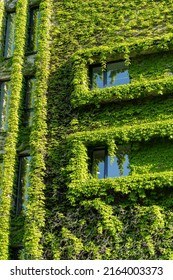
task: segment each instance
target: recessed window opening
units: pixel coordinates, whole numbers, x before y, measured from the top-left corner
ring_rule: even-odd
[[[4,47],[4,57],[11,57],[13,55],[15,44],[15,37],[16,21],[16,15],[13,11],[13,13],[7,13],[6,22],[5,38]]]
[[[40,27],[40,14],[39,7],[31,7],[30,9],[29,16],[28,33],[28,38],[27,51],[33,53],[37,52],[38,48],[39,31]]]
[[[19,159],[19,165],[18,182],[17,189],[16,208],[16,213],[17,215],[21,213],[22,209],[26,210],[26,203],[28,200],[28,189],[30,185],[30,178],[29,173],[30,175],[31,161],[31,156],[20,156]]]
[[[92,151],[91,156],[91,172],[93,176],[94,177],[99,179],[106,178],[116,177],[125,176],[129,175],[130,171],[129,164],[129,156],[127,152],[128,151],[122,151],[124,150],[118,152],[119,156],[109,156],[108,153],[107,148],[103,147],[99,148],[97,148]]]
[[[121,61],[117,62],[113,62],[107,63],[106,67],[103,71],[101,65],[96,65],[91,67],[91,89],[108,87],[121,85],[130,83],[130,79],[128,70],[126,66],[125,65],[124,61]]]
[[[9,111],[10,106],[11,88],[11,82],[9,81],[5,81],[0,83],[0,129],[3,131],[7,131],[8,127],[8,123]]]
[[[34,94],[36,86],[36,78],[34,77],[30,77],[32,78],[26,78],[25,83],[25,100],[24,109],[24,124],[30,126],[32,125],[34,113],[34,99],[35,101]]]
[[[14,246],[10,247],[10,259],[13,260],[19,260],[20,258],[20,251],[22,251],[23,247],[24,246],[19,245],[18,246]]]

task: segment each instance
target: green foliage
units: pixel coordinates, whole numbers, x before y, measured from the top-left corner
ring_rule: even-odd
[[[1,33],[2,34],[3,26],[3,22],[4,8],[4,1],[0,1],[0,35]],[[3,40],[2,35],[1,34],[0,41],[0,45],[1,47],[0,50],[1,48],[0,54],[2,57],[2,48]],[[1,58],[0,60],[1,62]]]
[[[26,23],[27,1],[23,1],[19,0],[17,4],[16,11],[16,40],[13,58],[11,78],[11,91],[10,106],[8,120],[8,126],[7,135],[5,141],[4,153],[3,160],[3,167],[1,189],[0,212],[0,249],[0,259],[8,259],[9,234],[10,226],[9,228],[10,220],[10,214],[12,198],[13,189],[13,185],[15,166],[16,148],[18,133],[18,124],[19,122],[18,117],[18,113],[20,101],[20,97],[22,85],[22,69],[24,57],[25,31]]]
[[[28,189],[28,196],[29,198],[26,205],[26,210],[25,225],[24,238],[23,242],[26,256],[30,259],[38,259],[42,258],[42,246],[40,242],[42,235],[42,231],[44,224],[45,220],[44,216],[45,214],[44,203],[44,191],[45,187],[43,178],[45,169],[45,165],[44,160],[46,152],[46,136],[47,132],[46,117],[46,107],[47,99],[45,94],[47,90],[47,83],[49,72],[48,65],[49,67],[49,59],[50,55],[49,50],[49,33],[50,25],[51,5],[51,1],[45,0],[40,3],[40,12],[41,16],[40,25],[40,30],[38,46],[38,52],[36,56],[36,84],[34,104],[34,113],[33,120],[31,128],[29,144],[30,144],[31,156],[31,164],[30,185]]]
[[[173,216],[172,209],[173,203],[172,190],[173,182],[172,163],[173,111],[172,107],[173,71],[172,51],[173,47],[173,35],[172,0],[162,1],[88,0],[30,1],[18,0],[16,8],[16,36],[14,57],[7,62],[2,62],[1,69],[8,69],[12,66],[12,94],[9,118],[9,125],[6,138],[3,158],[0,209],[0,249],[0,259],[8,259],[10,211],[12,204],[13,185],[16,180],[14,173],[15,169],[16,145],[20,152],[29,147],[31,158],[30,185],[28,189],[28,199],[25,212],[19,217],[12,219],[11,245],[23,245],[20,255],[20,259],[173,259]],[[18,123],[23,111],[23,103],[19,100],[23,98],[22,85],[22,69],[23,65],[27,3],[34,6],[40,2],[41,20],[38,48],[34,65],[31,70],[30,75],[35,73],[36,83],[33,122],[29,128],[23,128],[20,122],[20,133]],[[131,172],[129,176],[101,179],[93,178],[89,171],[89,147],[106,146],[110,156],[116,155],[122,168],[124,153],[118,151],[119,144],[131,149],[129,155]],[[89,65],[101,62],[103,70],[107,62],[124,60],[129,69],[131,84],[90,90]],[[2,28],[3,12],[0,16],[0,31]],[[4,0],[0,1],[0,8],[2,12]]]
[[[5,56],[8,57],[9,57],[13,56],[15,40],[16,23],[16,14],[14,13],[10,13],[9,12],[8,17],[9,23],[8,21],[9,27],[8,42],[6,46]]]
[[[155,52],[159,51],[161,42],[165,40],[166,46],[172,48],[170,41],[163,37],[162,39],[156,41],[149,40],[148,46],[145,41],[141,41],[125,45],[123,44],[107,47],[99,47],[77,52],[73,57],[74,67],[73,65],[74,77],[73,81],[74,89],[71,102],[74,107],[89,104],[95,104],[99,106],[100,103],[114,101],[137,99],[138,98],[166,94],[172,90],[172,66],[173,68],[171,53],[163,53],[163,57],[159,59],[159,54],[154,54],[139,56],[139,54],[143,54],[144,49],[146,53],[152,50],[152,49],[156,44]],[[88,78],[88,64],[92,64],[101,61],[103,64],[102,57],[104,54],[104,63],[109,60],[128,59],[129,66],[130,84],[128,84],[100,89],[90,89],[90,82]],[[136,52],[137,57],[134,56],[134,52]],[[129,57],[131,54],[132,58]]]
[[[35,64],[36,72],[35,76],[37,80],[36,87],[34,94],[34,117],[32,125],[28,132],[29,137],[23,136],[21,128],[19,132],[19,119],[21,116],[20,105],[23,94],[22,82],[23,74],[22,72],[26,39],[25,32],[27,18],[28,4],[28,0],[24,1],[18,1],[16,7],[16,33],[14,54],[12,60],[11,87],[10,112],[9,111],[7,136],[5,140],[5,146],[4,150],[2,175],[0,208],[1,214],[1,231],[0,242],[1,246],[0,255],[0,259],[7,259],[8,255],[10,224],[12,228],[17,235],[11,234],[11,246],[23,246],[24,249],[21,252],[21,259],[38,259],[42,258],[42,246],[40,241],[42,237],[42,229],[44,225],[44,217],[45,213],[44,206],[44,192],[45,186],[43,180],[45,165],[44,160],[46,152],[46,136],[47,132],[46,121],[46,104],[47,102],[45,94],[47,90],[47,81],[49,73],[49,35],[50,23],[51,5],[50,1],[42,1],[40,4],[41,17],[38,52],[36,56],[36,60]],[[12,194],[14,193],[13,186],[16,179],[14,175],[16,156],[16,149],[17,143],[21,144],[19,150],[25,147],[30,147],[32,159],[31,162],[30,183],[28,190],[28,199],[26,202],[24,213],[10,221],[10,213],[13,203]],[[28,141],[27,143],[22,141],[24,139]]]
[[[102,0],[78,1],[53,1],[54,12],[52,22],[58,23],[52,30],[51,67],[48,106],[48,117],[50,121],[48,125],[48,147],[49,155],[47,168],[49,179],[47,186],[47,206],[50,212],[47,218],[48,223],[44,236],[51,234],[50,249],[45,252],[44,258],[57,258],[66,259],[172,259],[172,253],[172,161],[172,92],[172,69],[173,65],[171,52],[173,40],[172,33],[173,23],[171,13],[172,1],[121,1],[111,0],[106,2]],[[123,163],[123,153],[118,155],[118,145],[125,145],[131,149],[129,156],[131,168],[131,175],[123,177],[100,179],[92,178],[88,167],[90,161],[88,151],[90,147],[106,146],[111,156],[117,155],[121,164]],[[128,67],[131,80],[130,84],[100,89],[90,89],[89,70],[89,65],[101,63],[103,70],[107,62],[123,60]],[[48,192],[54,195],[50,199]]]

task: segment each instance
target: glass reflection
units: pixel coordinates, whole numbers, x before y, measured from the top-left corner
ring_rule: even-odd
[[[92,72],[92,88],[103,88],[103,73],[101,67],[97,66],[99,67],[93,67]]]
[[[38,48],[39,33],[40,25],[40,14],[39,7],[34,7],[30,9],[29,27],[28,34],[28,51],[31,52],[37,52]]]
[[[100,179],[105,177],[105,150],[103,149],[99,149],[101,150],[97,150],[93,151],[93,158],[92,173],[95,178],[99,178]]]
[[[33,122],[34,112],[34,104],[35,96],[34,98],[36,86],[36,80],[35,78],[31,78],[26,81],[26,88],[25,105],[25,113],[24,120],[26,124],[26,125],[31,126]]]
[[[125,67],[125,66],[124,62],[117,62],[115,63],[109,63],[107,66],[107,82],[105,86],[109,87],[110,86],[114,86],[124,84],[128,84],[130,82],[128,70]]]
[[[4,56],[7,57],[11,57],[13,55],[15,43],[15,37],[16,15],[15,13],[8,13],[7,15],[6,28],[5,39],[5,43]]]
[[[129,158],[128,154],[121,154],[121,157],[113,156],[112,157],[108,155],[106,149],[97,149],[93,151],[92,156],[92,175],[96,178],[100,179],[105,178],[111,178],[115,177],[126,176],[130,174],[129,159]]]
[[[19,214],[22,210],[22,209],[26,210],[26,204],[28,200],[28,189],[30,185],[30,176],[31,160],[31,156],[25,156],[19,158],[19,168],[18,187],[17,199],[16,208],[16,213]]]
[[[0,129],[4,130],[2,131],[7,131],[8,127],[8,123],[9,111],[10,105],[11,89],[11,85],[10,81],[5,81],[7,82],[2,82],[0,88]]]
[[[116,177],[125,176],[129,175],[130,171],[129,164],[129,158],[127,154],[126,154],[123,159],[122,169],[121,167],[120,169],[120,165],[116,156],[112,157],[108,156],[108,173],[107,177]]]
[[[115,86],[126,84],[130,83],[130,79],[128,70],[126,66],[125,65],[124,61],[120,61],[122,62],[116,62],[108,63],[105,70],[102,69],[101,65],[99,66],[94,66],[92,67],[91,76],[91,88],[93,89],[97,88],[101,88]]]

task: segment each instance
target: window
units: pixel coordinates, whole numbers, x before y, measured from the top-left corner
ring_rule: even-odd
[[[24,123],[29,126],[33,125],[32,124],[34,112],[34,94],[36,85],[36,81],[35,77],[31,77],[33,78],[26,78],[25,91],[25,100],[24,111],[25,109],[24,116]]]
[[[32,53],[37,52],[38,48],[39,29],[40,23],[40,14],[39,7],[32,7],[30,8],[29,17],[28,36],[28,40],[27,51]]]
[[[91,172],[94,177],[99,179],[106,178],[125,176],[129,175],[130,172],[129,163],[128,148],[126,147],[120,146],[117,152],[117,156],[112,156],[114,157],[109,156],[108,153],[107,149],[105,148],[106,147],[93,149],[91,153]]]
[[[13,55],[15,42],[15,35],[16,19],[16,15],[13,11],[13,13],[7,13],[6,27],[5,34],[4,51],[4,56],[7,57],[11,57]]]
[[[103,72],[101,65],[96,65],[91,67],[91,88],[93,89],[98,88],[102,88],[107,87],[116,86],[124,84],[128,84],[130,81],[129,73],[127,68],[125,65],[124,61],[119,61],[121,62],[115,62],[107,63],[106,68]]]
[[[18,182],[17,189],[16,208],[16,214],[20,214],[20,213],[22,209],[26,209],[26,203],[28,199],[28,188],[30,184],[30,180],[29,176],[31,164],[31,156],[22,156],[20,157],[19,158],[19,165]]]
[[[4,165],[2,159],[0,159],[0,185],[1,183],[2,178],[3,180],[3,167]],[[1,195],[2,189],[1,191],[0,189],[0,197]]]
[[[5,82],[1,82],[0,87],[0,128],[2,131],[6,131],[8,127],[8,118],[10,105],[11,89],[11,85],[10,81],[3,81]]]
[[[23,249],[24,248],[20,245],[16,246],[12,246],[9,248],[10,250],[9,249],[10,253],[10,260],[20,260],[20,256],[21,252]]]

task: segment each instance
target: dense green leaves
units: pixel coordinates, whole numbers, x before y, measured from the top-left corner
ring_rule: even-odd
[[[16,38],[14,56],[12,62],[12,93],[8,132],[5,145],[4,161],[1,165],[1,208],[0,255],[2,259],[8,258],[10,210],[11,206],[15,166],[16,146],[18,140],[20,152],[29,147],[32,156],[30,178],[31,183],[28,189],[28,198],[25,214],[13,220],[14,232],[11,236],[11,245],[24,245],[20,258],[31,259],[173,259],[173,233],[172,229],[173,219],[172,209],[173,203],[172,190],[173,182],[172,163],[173,111],[172,107],[173,77],[173,62],[172,58],[173,36],[172,0],[160,1],[137,0],[133,1],[101,0],[72,0],[64,1],[32,0],[28,1],[17,1]],[[38,48],[35,65],[29,73],[36,76],[36,83],[33,120],[31,128],[18,130],[20,97],[22,96],[22,71],[24,52],[26,13],[26,4],[38,5],[39,1],[41,14]],[[102,179],[94,179],[89,170],[89,147],[106,146],[112,157],[116,152],[116,147],[120,144],[128,145],[132,148],[129,156],[131,167],[131,175],[123,177]],[[101,89],[90,90],[89,65],[99,63],[105,68],[106,62],[124,60],[129,70],[131,80],[130,84]],[[8,63],[3,61],[2,67],[9,68],[12,60]],[[3,22],[2,13],[0,13],[0,31]],[[3,1],[0,1],[0,8],[3,12]]]
[[[15,166],[16,148],[18,133],[18,129],[19,121],[18,114],[21,94],[22,84],[22,69],[24,57],[25,33],[26,23],[27,5],[27,1],[23,1],[19,0],[17,4],[16,13],[16,41],[15,46],[12,66],[11,81],[11,89],[10,106],[8,118],[8,124],[7,135],[5,141],[4,153],[3,160],[3,166],[1,188],[0,213],[0,230],[1,234],[0,239],[0,259],[8,259],[9,240],[10,226],[10,215],[13,189],[13,185]]]
[[[47,186],[53,197],[47,199],[47,205],[50,212],[47,219],[48,223],[47,227],[49,234],[44,232],[51,249],[44,252],[47,258],[72,259],[172,259],[172,177],[172,139],[173,128],[172,123],[172,67],[173,63],[172,58],[172,1],[121,1],[111,0],[106,2],[98,0],[82,1],[75,1],[54,1],[54,9],[53,22],[58,24],[52,29],[51,74],[48,103],[49,119],[48,127],[49,133],[49,151],[48,170],[51,180]],[[89,171],[89,147],[107,146],[110,154],[114,156],[116,144],[132,144],[134,157],[131,157],[132,172],[130,176],[98,180],[93,178]],[[90,90],[89,65],[101,62],[103,70],[107,61],[114,61],[122,59],[128,66],[131,80],[130,84],[101,89]],[[77,249],[72,251],[73,245]]]

